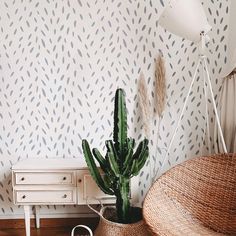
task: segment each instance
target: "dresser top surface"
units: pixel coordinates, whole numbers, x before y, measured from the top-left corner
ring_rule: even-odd
[[[12,166],[12,170],[33,170],[31,169],[38,170],[44,170],[51,169],[49,170],[58,169],[82,169],[87,168],[87,165],[84,159],[82,158],[32,158],[28,159],[22,160]]]

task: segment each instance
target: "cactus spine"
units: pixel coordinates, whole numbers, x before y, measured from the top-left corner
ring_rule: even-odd
[[[105,142],[107,150],[105,157],[95,148],[93,148],[92,153],[90,147],[86,139],[82,140],[82,145],[84,156],[91,174],[93,178],[102,191],[107,194],[116,196],[116,203],[118,222],[121,223],[129,223],[130,215],[130,180],[132,177],[137,175],[144,165],[149,154],[148,141],[146,138],[140,142],[135,152],[134,153],[135,140],[132,138],[127,138],[127,112],[126,108],[125,95],[123,89],[117,89],[115,96],[114,119],[113,140],[108,140]],[[105,175],[101,175],[97,166],[96,167],[95,159],[99,164]]]

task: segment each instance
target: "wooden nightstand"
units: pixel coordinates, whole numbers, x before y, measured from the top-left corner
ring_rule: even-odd
[[[35,158],[21,161],[14,165],[12,169],[13,199],[15,204],[24,206],[26,236],[30,236],[30,206],[34,204],[36,212],[36,228],[40,227],[39,205],[48,205],[75,204],[82,205],[86,204],[86,198],[101,198],[103,203],[115,203],[114,197],[104,194],[97,186],[90,175],[86,164],[83,160],[73,159],[57,159]],[[89,203],[94,203],[90,199]],[[94,200],[96,204],[98,203]]]

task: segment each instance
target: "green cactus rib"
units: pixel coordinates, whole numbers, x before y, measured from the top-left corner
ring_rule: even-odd
[[[124,152],[125,146],[125,142],[127,138],[127,115],[126,106],[125,97],[123,89],[117,89],[115,96],[114,118],[114,127],[113,138],[115,145],[116,149],[120,151],[122,155]]]
[[[134,155],[133,154],[134,161],[133,159],[132,166],[129,168],[131,169],[129,173],[131,177],[138,175],[139,171],[141,170],[145,163],[148,157],[149,153],[148,145],[148,141],[147,139],[143,139],[145,140],[141,141]],[[127,171],[129,170],[128,168]]]
[[[133,149],[135,145],[135,139],[133,138],[128,138],[127,141],[127,147]]]
[[[132,158],[134,157],[131,157],[128,162],[126,166],[124,166],[124,168],[123,175],[127,177],[131,177],[131,172],[130,172],[136,162],[136,159]]]
[[[102,190],[105,193],[110,195],[114,195],[114,192],[110,189],[106,188],[106,185],[105,185],[103,180],[101,176],[94,160],[88,143],[87,140],[82,140],[82,146],[85,159],[88,167],[93,178],[98,185]]]
[[[106,186],[109,188],[114,187],[111,185],[115,182],[115,178],[116,178],[114,174],[110,168],[109,160],[104,158],[98,150],[97,148],[93,148],[93,150],[92,151],[94,156],[98,162],[101,168],[104,173],[103,179]]]
[[[104,143],[106,143],[107,151],[108,153],[112,153],[113,154],[115,159],[117,162],[118,164],[119,160],[119,157],[114,145],[112,140],[108,140]]]
[[[107,140],[109,141],[106,141],[106,145],[108,150],[107,156],[108,154],[108,158],[110,165],[111,168],[116,177],[119,177],[120,173],[119,167],[119,163],[117,161],[117,154],[116,154],[114,146],[112,141],[111,140]]]
[[[139,160],[136,167],[132,173],[132,176],[137,176],[140,171],[143,167],[149,155],[149,151],[147,150],[146,149],[142,156]]]
[[[92,152],[94,156],[98,162],[101,168],[105,173],[108,167],[106,160],[101,154],[97,148],[93,148]]]
[[[148,158],[149,153],[148,144],[148,140],[146,139],[144,139],[139,145],[135,153],[132,158],[129,159],[123,173],[124,173],[124,176],[130,177],[138,175],[139,171],[141,170],[145,163],[147,158]]]
[[[118,222],[121,223],[129,223],[130,217],[130,207],[129,196],[130,184],[129,179],[125,178],[122,175],[119,179],[119,188],[120,190],[118,194],[117,195],[116,208],[117,206]]]
[[[148,149],[148,142],[149,142],[146,138],[140,142],[137,149],[136,150],[133,156],[134,159],[139,159],[139,158],[143,152],[147,149]]]
[[[149,150],[147,149],[141,154],[140,155],[141,157],[139,159],[138,164],[138,168],[140,171],[143,167],[149,155]]]
[[[133,149],[128,149],[127,153],[124,159],[125,159],[123,166],[123,169],[125,173],[125,169],[130,166],[130,162],[131,163],[133,159],[132,160],[133,153]]]
[[[129,175],[131,176],[132,174],[137,172],[138,167],[138,163],[137,159],[133,159],[135,160],[132,162],[132,165],[129,171]]]
[[[127,147],[126,154],[124,160],[123,167],[126,167],[132,159],[134,146],[135,144],[135,140],[132,138],[128,138],[127,141],[127,145],[126,143]]]

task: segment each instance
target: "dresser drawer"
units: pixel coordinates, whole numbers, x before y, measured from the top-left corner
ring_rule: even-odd
[[[75,187],[70,189],[62,190],[14,190],[14,195],[15,203],[18,204],[31,204],[29,203],[38,204],[75,204],[76,202],[76,191]]]
[[[99,202],[98,201],[94,199],[99,199],[105,204],[111,204],[115,203],[115,198],[114,196],[108,195],[101,191],[101,190],[97,185],[93,179],[89,171],[87,170],[79,170],[77,174],[78,181],[77,196],[78,203],[76,203],[80,205],[88,203],[87,202],[91,204],[96,204]]]
[[[16,185],[75,185],[76,173],[75,171],[64,171],[62,172],[14,172],[14,180]]]

